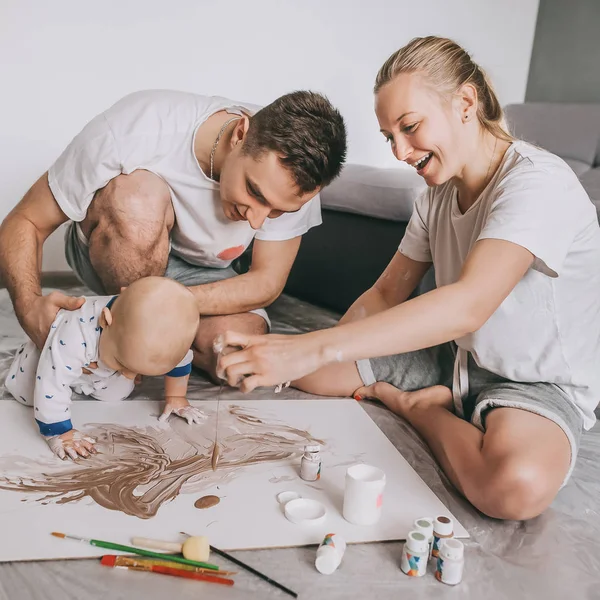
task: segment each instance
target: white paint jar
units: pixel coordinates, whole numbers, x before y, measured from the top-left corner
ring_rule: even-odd
[[[300,473],[301,478],[306,481],[317,481],[320,477],[322,463],[320,453],[320,445],[308,445],[304,447],[304,453],[301,460]]]
[[[439,549],[439,555],[437,560],[436,573],[436,578],[443,583],[450,585],[455,585],[461,582],[464,568],[464,545],[458,540],[451,538],[446,538],[441,541]]]
[[[453,520],[449,517],[443,516],[439,516],[434,520],[433,527],[433,543],[431,555],[436,558],[438,557],[441,540],[454,537],[453,526]]]
[[[401,570],[409,576],[416,577],[420,577],[426,574],[429,557],[429,541],[424,533],[417,531],[410,531],[402,550],[401,563]]]
[[[427,538],[429,545],[429,557],[431,557],[431,552],[433,544],[433,519],[427,517],[423,517],[415,520],[413,526],[413,530],[422,533]]]
[[[345,540],[338,534],[331,533],[326,535],[317,550],[315,562],[315,566],[320,573],[328,575],[333,573],[337,569],[341,562],[347,546]]]
[[[386,484],[386,476],[382,470],[370,465],[362,464],[356,464],[347,469],[345,480],[345,488],[343,504],[343,517],[351,523],[358,525],[372,525],[378,522],[382,513],[383,492]]]

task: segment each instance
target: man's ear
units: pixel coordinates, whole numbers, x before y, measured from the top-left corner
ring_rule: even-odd
[[[107,307],[104,307],[100,316],[99,321],[100,325],[103,329],[111,326],[113,320],[112,315],[110,311]]]
[[[243,114],[241,119],[236,122],[232,135],[230,144],[232,148],[242,142],[246,136],[249,127],[250,121],[247,115]]]

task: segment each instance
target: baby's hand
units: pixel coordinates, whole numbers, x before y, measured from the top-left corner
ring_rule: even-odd
[[[81,457],[86,458],[97,452],[94,446],[96,440],[90,437],[84,435],[76,429],[73,429],[60,435],[48,437],[43,436],[53,453],[64,461],[68,455],[71,459],[75,460]]]
[[[191,406],[185,397],[166,397],[166,403],[163,412],[159,418],[160,423],[166,421],[171,414],[174,414],[186,420],[188,424],[198,424],[208,417],[203,412],[196,408]]]

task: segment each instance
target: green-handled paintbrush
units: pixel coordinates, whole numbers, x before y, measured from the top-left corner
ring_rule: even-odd
[[[185,559],[185,558],[169,554],[159,553],[130,546],[99,540],[79,537],[53,531],[51,535],[60,538],[65,538],[87,543],[94,546],[114,550],[132,553],[143,556],[147,556],[178,563],[218,571],[219,567],[213,564]]]

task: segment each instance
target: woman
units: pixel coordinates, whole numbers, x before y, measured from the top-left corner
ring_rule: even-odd
[[[243,391],[292,379],[296,387],[318,394],[377,398],[406,420],[423,436],[448,477],[474,506],[491,517],[522,520],[541,514],[573,471],[581,430],[591,428],[600,391],[600,230],[594,208],[574,173],[559,157],[511,137],[504,128],[502,109],[484,73],[461,47],[446,38],[416,38],[386,61],[376,77],[375,108],[381,131],[397,159],[414,166],[429,186],[418,201],[398,251],[378,281],[355,302],[336,328],[297,336],[250,336],[228,333],[225,342],[244,348],[221,359],[221,367],[233,385],[244,375]],[[413,299],[407,300],[431,264],[435,266],[437,289]]]

